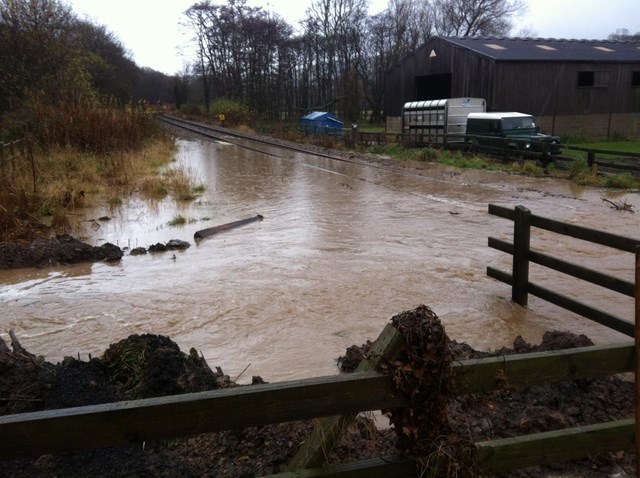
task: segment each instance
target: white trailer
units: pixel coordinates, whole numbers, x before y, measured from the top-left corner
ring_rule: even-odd
[[[443,143],[446,135],[453,135],[447,137],[447,142],[463,142],[466,130],[467,116],[471,113],[486,113],[486,100],[479,98],[450,98],[444,99],[409,102],[404,104],[402,113],[403,127],[403,134],[410,137],[415,136],[415,141],[423,143]]]

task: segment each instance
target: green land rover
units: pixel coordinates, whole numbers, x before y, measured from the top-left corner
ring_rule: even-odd
[[[543,143],[550,143],[549,153],[557,155],[560,151],[560,137],[540,133],[533,116],[515,112],[494,112],[490,113],[470,113],[467,118],[466,134],[476,136],[478,144],[487,146],[500,147],[505,143],[501,140],[492,140],[492,138],[508,138],[508,148],[526,151],[527,150],[538,152],[543,151]]]

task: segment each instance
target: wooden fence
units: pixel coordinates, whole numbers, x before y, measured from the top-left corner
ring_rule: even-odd
[[[0,185],[6,186],[5,182],[11,180],[15,181],[16,170],[17,168],[16,163],[16,159],[20,153],[20,148],[22,141],[19,140],[8,143],[0,143]]]
[[[573,161],[577,159],[550,150],[551,146],[547,143],[542,142],[536,143],[531,141],[505,138],[486,137],[495,144],[480,144],[476,135],[445,134],[432,134],[418,135],[401,133],[397,134],[372,132],[358,132],[356,142],[361,145],[366,146],[390,144],[402,144],[418,146],[435,146],[447,149],[461,149],[470,151],[474,153],[482,152],[499,158],[505,161],[520,159],[531,159],[540,161],[544,166],[552,161]],[[635,153],[587,148],[568,145],[560,145],[561,150],[572,150],[584,153],[584,159],[592,170],[597,171],[598,167],[607,169],[638,172],[640,168],[640,152]],[[513,144],[519,142],[535,146],[535,151],[525,147],[514,149]]]
[[[524,205],[510,209],[495,205],[489,205],[489,214],[514,221],[514,239],[513,244],[490,236],[488,240],[488,246],[513,256],[513,273],[509,274],[492,267],[487,267],[487,275],[512,286],[512,300],[525,307],[528,302],[528,293],[632,337],[635,337],[635,325],[607,312],[590,306],[529,281],[529,264],[532,262],[619,293],[629,297],[636,297],[636,284],[530,249],[530,240],[531,228],[535,227],[563,235],[628,252],[635,253],[640,245],[640,240],[633,239],[601,231],[562,222],[534,215]]]
[[[34,142],[32,138],[24,138],[8,143],[0,143],[0,188],[7,189],[16,182],[16,176],[19,169],[28,166],[32,181],[33,193],[37,193],[37,166],[34,151]]]
[[[314,431],[318,441],[312,436],[307,440],[311,448],[301,448],[286,472],[274,476],[281,478],[294,477],[415,477],[415,463],[399,457],[389,457],[318,468],[314,447],[323,447],[320,456],[324,457],[341,432],[327,433],[329,428],[343,425],[358,412],[406,406],[409,401],[398,392],[390,376],[371,371],[357,371],[357,373],[123,402],[4,416],[0,417],[0,436],[7,438],[0,449],[0,461],[144,442],[217,431],[323,417]],[[461,361],[452,365],[450,371],[457,394],[480,393],[502,388],[507,378],[510,389],[557,381],[581,379],[631,371],[634,365],[634,343],[604,346]],[[589,456],[602,452],[632,449],[634,441],[634,419],[476,443],[478,467],[484,472],[490,473]],[[399,347],[399,334],[390,323],[372,346],[370,357],[384,356]]]

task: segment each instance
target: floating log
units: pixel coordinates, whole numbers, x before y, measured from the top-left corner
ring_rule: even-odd
[[[222,232],[242,226],[254,222],[263,220],[263,215],[258,214],[254,217],[248,218],[209,228],[198,231],[194,234],[194,239],[202,239],[213,235]]]

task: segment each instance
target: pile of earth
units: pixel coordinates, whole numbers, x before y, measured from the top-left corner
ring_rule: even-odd
[[[12,334],[12,348],[0,341],[0,409],[1,415],[207,390],[236,385],[218,367],[214,372],[194,349],[185,355],[168,337],[152,335],[135,335],[110,346],[101,357],[82,362],[70,357],[55,365],[26,351]],[[201,435],[151,443],[60,455],[47,455],[34,459],[2,463],[1,474],[14,477],[130,477],[159,476],[174,477],[261,476],[281,472],[313,427],[313,421],[283,424]],[[633,416],[633,384],[619,376],[531,387],[517,391],[502,391],[486,394],[455,397],[447,406],[448,430],[455,438],[473,442],[612,420]],[[328,463],[341,463],[397,454],[394,428],[377,428],[372,418],[363,416],[357,419],[327,458]],[[619,452],[555,465],[535,467],[503,475],[519,477],[542,477],[553,476],[588,477],[633,476],[635,455]],[[513,348],[500,350],[496,354],[508,354],[576,347],[591,344],[588,338],[563,332],[548,332],[540,345],[531,345],[518,336]],[[452,341],[448,346],[455,360],[492,355]],[[358,362],[366,344],[362,347],[353,346],[338,361],[343,369]],[[260,377],[254,377],[253,383],[264,383]]]
[[[88,262],[117,262],[124,256],[124,250],[110,243],[106,243],[100,246],[92,246],[68,235],[60,235],[52,238],[40,238],[28,243],[0,243],[0,270],[31,267],[41,268],[54,265],[65,264],[74,264]],[[187,241],[172,239],[165,244],[159,243],[151,246],[147,249],[141,247],[130,250],[130,254],[135,255],[163,252],[171,250],[183,250],[191,246]]]
[[[58,264],[70,264],[101,261],[113,262],[121,259],[123,255],[121,248],[109,243],[96,247],[84,243],[68,235],[62,235],[51,239],[39,238],[27,244],[17,243],[0,243],[0,270],[27,267],[43,267]]]

